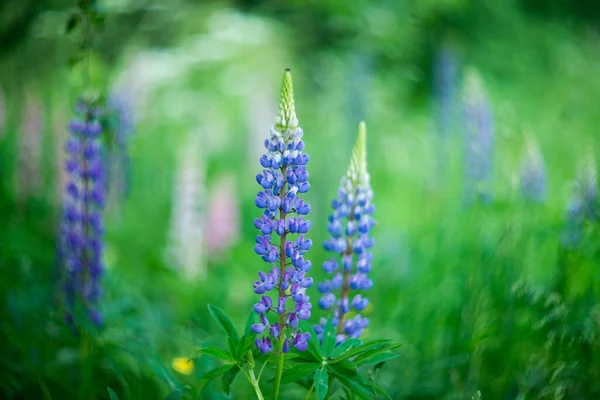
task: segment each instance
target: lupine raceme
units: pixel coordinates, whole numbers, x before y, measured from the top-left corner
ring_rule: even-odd
[[[484,200],[490,200],[492,195],[494,148],[494,124],[492,112],[484,87],[483,80],[475,70],[471,70],[466,74],[463,98],[463,109],[465,129],[464,143],[465,147],[465,168],[467,196],[467,201],[472,201],[478,198]]]
[[[101,111],[93,97],[79,99],[76,108],[77,117],[69,123],[70,135],[66,143],[67,158],[65,167],[68,174],[63,213],[60,230],[61,241],[60,245],[61,260],[64,266],[64,285],[67,313],[66,318],[67,324],[74,325],[75,313],[79,305],[87,312],[90,320],[96,325],[101,325],[102,318],[98,308],[98,302],[101,294],[100,281],[103,270],[102,256],[103,252],[103,216],[102,211],[105,201],[104,170],[102,160],[100,136],[103,130],[98,119]]]
[[[252,331],[263,336],[256,339],[255,344],[261,352],[268,353],[276,349],[280,355],[289,351],[292,346],[301,351],[307,350],[309,333],[301,332],[298,327],[300,320],[307,320],[311,314],[311,304],[305,290],[313,284],[313,279],[305,275],[311,268],[311,262],[303,257],[312,245],[312,241],[305,236],[310,228],[310,221],[305,218],[311,207],[300,197],[310,189],[306,167],[310,157],[304,153],[303,131],[299,126],[295,111],[290,70],[285,70],[278,115],[269,137],[264,143],[267,152],[260,159],[260,163],[264,170],[255,177],[261,188],[255,199],[256,206],[264,211],[260,218],[255,218],[254,225],[259,231],[254,250],[271,268],[266,272],[259,272],[259,280],[254,282],[254,293],[261,295],[260,301],[254,305],[254,311],[260,315],[260,323],[252,325]],[[274,315],[274,322],[269,321],[268,315]]]
[[[537,143],[533,138],[528,136],[526,139],[526,148],[521,167],[520,186],[521,193],[524,198],[532,201],[541,202],[545,199],[546,191],[546,173],[544,161],[541,152]]]
[[[333,277],[317,285],[322,296],[319,302],[320,309],[332,311],[331,320],[336,330],[336,340],[338,344],[349,338],[359,338],[370,321],[361,315],[369,303],[363,293],[372,287],[373,281],[367,276],[371,268],[372,254],[369,250],[375,241],[368,235],[375,222],[372,217],[374,210],[372,202],[373,195],[366,163],[366,126],[362,122],[359,127],[358,135],[347,173],[342,179],[337,198],[332,201],[333,213],[329,216],[328,231],[332,237],[324,243],[325,250],[337,254],[337,257],[324,261],[323,270]],[[328,319],[324,318],[314,328],[316,333],[321,337]]]

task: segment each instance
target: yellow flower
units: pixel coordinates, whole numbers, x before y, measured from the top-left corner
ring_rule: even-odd
[[[179,373],[185,375],[189,375],[193,372],[194,366],[194,362],[187,357],[177,357],[179,358],[174,358],[172,362],[172,368]]]

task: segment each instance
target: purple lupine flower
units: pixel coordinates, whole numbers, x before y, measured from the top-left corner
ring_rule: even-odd
[[[494,124],[492,110],[484,90],[482,79],[476,71],[472,70],[467,73],[463,102],[463,109],[465,129],[464,145],[465,151],[465,169],[467,201],[472,201],[478,198],[484,200],[491,200],[492,193],[494,150]]]
[[[546,171],[542,155],[538,145],[532,137],[527,137],[526,150],[521,166],[520,187],[522,196],[526,199],[538,202],[542,202],[545,198],[546,192]]]
[[[60,229],[61,241],[61,254],[65,272],[64,288],[66,297],[67,312],[66,321],[75,321],[74,311],[77,303],[80,300],[92,323],[98,326],[102,324],[102,317],[98,310],[98,302],[101,295],[100,280],[103,270],[103,214],[105,186],[104,181],[104,170],[102,160],[102,148],[100,140],[101,126],[98,120],[100,111],[92,97],[78,100],[76,108],[77,116],[70,123],[70,136],[67,140],[65,147],[67,153],[66,168],[68,175],[62,220]]]
[[[298,125],[294,107],[293,90],[290,71],[285,71],[279,112],[275,125],[270,131],[270,137],[263,142],[267,151],[260,159],[260,163],[264,170],[255,177],[261,188],[255,199],[256,206],[264,211],[261,217],[255,219],[254,224],[259,231],[254,248],[255,252],[272,267],[269,273],[259,272],[259,280],[254,282],[254,293],[262,295],[260,302],[255,304],[254,309],[261,317],[261,324],[253,324],[253,331],[257,333],[267,331],[271,337],[279,346],[273,346],[269,337],[256,339],[256,344],[261,352],[266,353],[278,347],[284,352],[290,351],[290,343],[299,351],[306,351],[309,334],[300,332],[298,325],[299,320],[307,320],[311,313],[311,305],[306,290],[314,281],[305,275],[311,269],[311,263],[303,257],[312,245],[312,241],[305,236],[310,227],[310,222],[304,217],[310,212],[310,206],[301,199],[300,194],[305,193],[309,187],[306,167],[309,157],[303,153],[302,129]],[[277,322],[270,324],[265,316],[270,312],[277,315]],[[274,301],[267,295],[272,289],[276,291]]]
[[[366,126],[361,122],[357,140],[347,174],[343,177],[337,198],[332,201],[333,212],[329,217],[328,230],[332,237],[324,243],[325,250],[339,254],[339,262],[334,257],[324,262],[323,267],[324,271],[333,277],[318,285],[318,289],[323,295],[319,301],[319,307],[324,310],[333,310],[332,322],[336,329],[338,343],[350,338],[359,338],[368,324],[368,319],[361,316],[369,302],[364,292],[372,287],[373,283],[367,274],[371,267],[372,255],[369,251],[374,242],[369,233],[374,224],[372,217],[374,210],[372,202],[373,194],[366,166]],[[321,336],[327,319],[322,319],[320,324],[314,327],[316,332]],[[351,319],[347,318],[350,312],[356,315]]]

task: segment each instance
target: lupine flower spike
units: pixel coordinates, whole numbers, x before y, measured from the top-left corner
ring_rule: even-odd
[[[261,188],[255,199],[256,206],[264,211],[261,217],[255,219],[254,224],[259,231],[254,250],[271,267],[268,272],[259,272],[259,280],[254,282],[254,292],[262,296],[260,301],[253,308],[260,316],[260,322],[251,326],[255,333],[265,335],[256,339],[256,345],[261,352],[268,353],[277,348],[279,352],[288,352],[292,346],[301,351],[307,350],[309,333],[302,333],[298,328],[299,320],[307,320],[311,314],[311,304],[305,290],[313,284],[313,279],[305,275],[311,269],[311,262],[303,257],[313,244],[306,236],[311,224],[306,218],[311,208],[300,196],[309,190],[308,175],[306,168],[309,159],[308,155],[303,153],[302,129],[298,125],[294,104],[292,83],[290,71],[285,71],[278,116],[274,126],[270,131],[270,137],[263,142],[267,151],[260,159],[260,163],[264,170],[255,177]],[[271,323],[267,317],[270,313],[275,315],[276,322]],[[274,294],[274,298],[269,297],[270,292]]]
[[[100,278],[103,271],[102,255],[103,251],[103,218],[102,211],[105,201],[104,171],[101,156],[101,125],[98,119],[100,112],[93,98],[83,98],[78,101],[76,108],[77,117],[71,121],[69,128],[71,134],[66,143],[67,158],[65,167],[69,177],[67,183],[61,227],[61,254],[65,269],[65,292],[67,311],[66,320],[68,324],[74,325],[74,312],[77,302],[81,300],[83,308],[88,314],[91,321],[96,325],[101,325],[102,319],[97,307],[101,293],[100,286]]]
[[[476,71],[471,70],[467,72],[463,98],[463,108],[465,128],[465,168],[467,191],[467,200],[472,201],[476,198],[484,200],[491,200],[492,190],[493,157],[494,149],[494,128],[492,111],[484,89],[483,80]]]
[[[357,139],[347,173],[342,179],[337,199],[332,201],[333,212],[329,217],[328,231],[332,236],[323,244],[326,250],[339,255],[324,262],[323,270],[334,277],[318,285],[319,292],[323,295],[319,302],[320,308],[332,311],[332,321],[337,333],[336,340],[339,344],[348,338],[359,338],[370,321],[360,314],[369,304],[364,292],[372,287],[373,281],[367,276],[371,268],[372,254],[369,250],[375,242],[368,235],[375,222],[372,218],[374,210],[372,202],[373,195],[366,163],[366,125],[361,121]],[[322,318],[319,325],[313,327],[321,339],[327,319]]]
[[[539,202],[544,201],[546,193],[546,173],[544,161],[541,152],[537,143],[532,137],[528,136],[526,138],[526,148],[521,167],[520,188],[522,196],[527,200]]]

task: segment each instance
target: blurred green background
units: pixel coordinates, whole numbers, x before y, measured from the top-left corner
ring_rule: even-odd
[[[377,206],[368,338],[388,337],[402,341],[401,357],[382,365],[375,378],[393,399],[469,399],[480,394],[483,399],[600,399],[600,229],[594,217],[578,223],[578,237],[565,245],[573,217],[567,210],[583,160],[597,155],[600,120],[600,9],[594,1],[536,0],[259,1],[101,0],[97,5],[106,26],[94,36],[90,65],[92,83],[108,98],[112,117],[105,120],[111,175],[106,213],[106,268],[102,305],[105,327],[89,332],[93,345],[86,349],[62,322],[56,246],[63,187],[63,146],[76,98],[82,89],[81,66],[69,66],[69,59],[78,52],[80,30],[65,34],[65,24],[77,4],[64,0],[5,0],[0,5],[0,397],[8,399],[107,399],[109,386],[123,399],[162,398],[218,364],[202,356],[189,371],[172,361],[203,345],[225,343],[205,306],[210,302],[228,311],[241,329],[255,300],[251,284],[263,264],[253,251],[256,183],[262,144],[276,115],[279,85],[284,67],[293,70],[297,113],[305,134],[312,188],[306,197],[311,205],[313,277],[320,281],[329,204],[345,171],[360,119],[368,123],[368,163]],[[495,121],[491,194],[487,201],[465,201],[463,77],[468,69],[479,71]],[[539,145],[548,185],[542,202],[526,201],[519,189],[527,136]],[[234,383],[232,399],[252,398],[249,384],[241,379]],[[456,73],[441,83],[435,73],[444,67],[440,54],[446,54]],[[199,398],[227,398],[210,385]],[[303,398],[291,385],[285,398]]]

